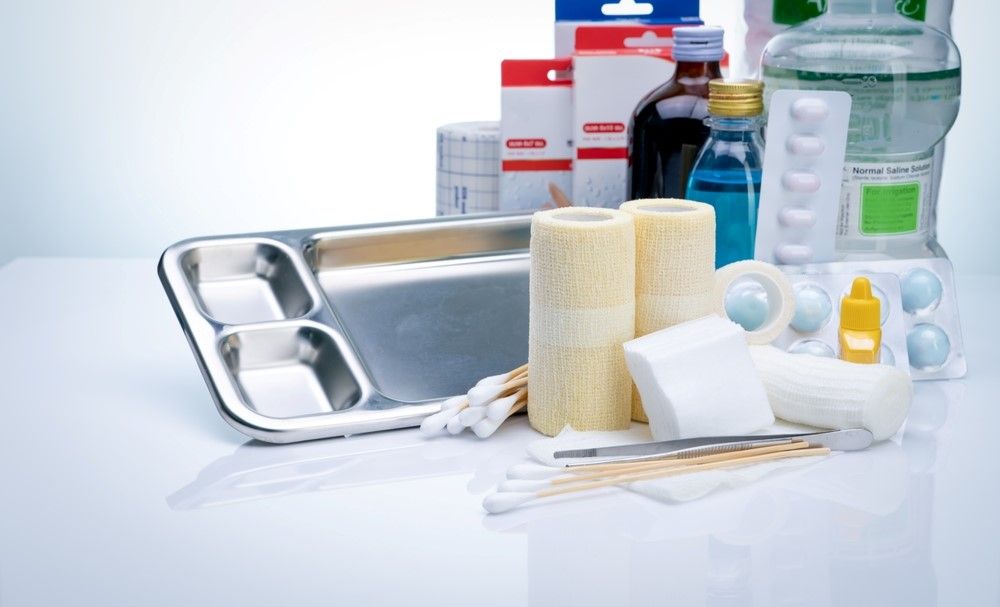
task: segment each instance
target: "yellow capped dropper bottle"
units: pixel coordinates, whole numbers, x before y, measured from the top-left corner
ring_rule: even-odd
[[[872,293],[871,283],[868,278],[858,277],[853,281],[850,294],[842,300],[839,333],[840,358],[848,362],[861,363],[878,363],[881,344],[881,319],[880,302]]]

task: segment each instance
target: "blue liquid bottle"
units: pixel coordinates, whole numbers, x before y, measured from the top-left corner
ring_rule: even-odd
[[[761,117],[763,110],[762,94],[763,86],[759,81],[734,81],[712,80],[709,85],[709,117],[705,120],[711,131],[709,137],[696,160],[687,185],[686,198],[707,203],[714,207],[716,215],[716,268],[736,261],[753,258],[763,159],[763,143],[760,133]]]

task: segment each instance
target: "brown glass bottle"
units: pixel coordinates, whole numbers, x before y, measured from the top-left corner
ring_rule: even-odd
[[[708,82],[721,76],[720,60],[722,56],[720,28],[676,28],[674,52],[677,64],[674,76],[664,84],[650,92],[638,105],[630,120],[629,131],[630,139],[628,181],[627,189],[630,199],[653,198],[683,198],[690,171],[698,153],[708,137],[710,129],[703,123],[707,115]],[[703,35],[686,37],[702,40],[715,38],[703,34],[707,30],[718,31],[717,53],[703,46],[692,49],[683,36],[686,30],[700,30]],[[691,60],[686,56],[701,57],[705,59]]]

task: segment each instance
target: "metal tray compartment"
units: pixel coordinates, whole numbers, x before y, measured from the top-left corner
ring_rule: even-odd
[[[158,272],[223,418],[250,437],[272,442],[291,442],[417,425],[438,408],[441,399],[464,392],[476,379],[518,366],[527,358],[529,215],[452,218],[325,230],[306,230],[182,241],[164,251]]]
[[[183,255],[180,262],[189,285],[207,316],[221,323],[237,324],[302,317],[315,305],[295,270],[289,254],[273,245],[265,242],[251,242],[241,244],[221,245],[191,249]]]
[[[277,418],[286,418],[344,410],[356,405],[361,391],[359,385],[350,374],[339,347],[330,334],[318,327],[308,326],[282,326],[261,329],[241,331],[226,338],[222,345],[222,357],[241,395],[249,407],[261,414]]]

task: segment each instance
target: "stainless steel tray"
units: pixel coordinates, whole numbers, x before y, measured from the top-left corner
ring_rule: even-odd
[[[515,367],[527,360],[529,215],[450,218],[320,230],[305,230],[185,240],[166,249],[159,263],[159,275],[222,417],[241,432],[263,441],[284,443],[412,426],[439,409],[440,399],[465,392],[476,379]]]

